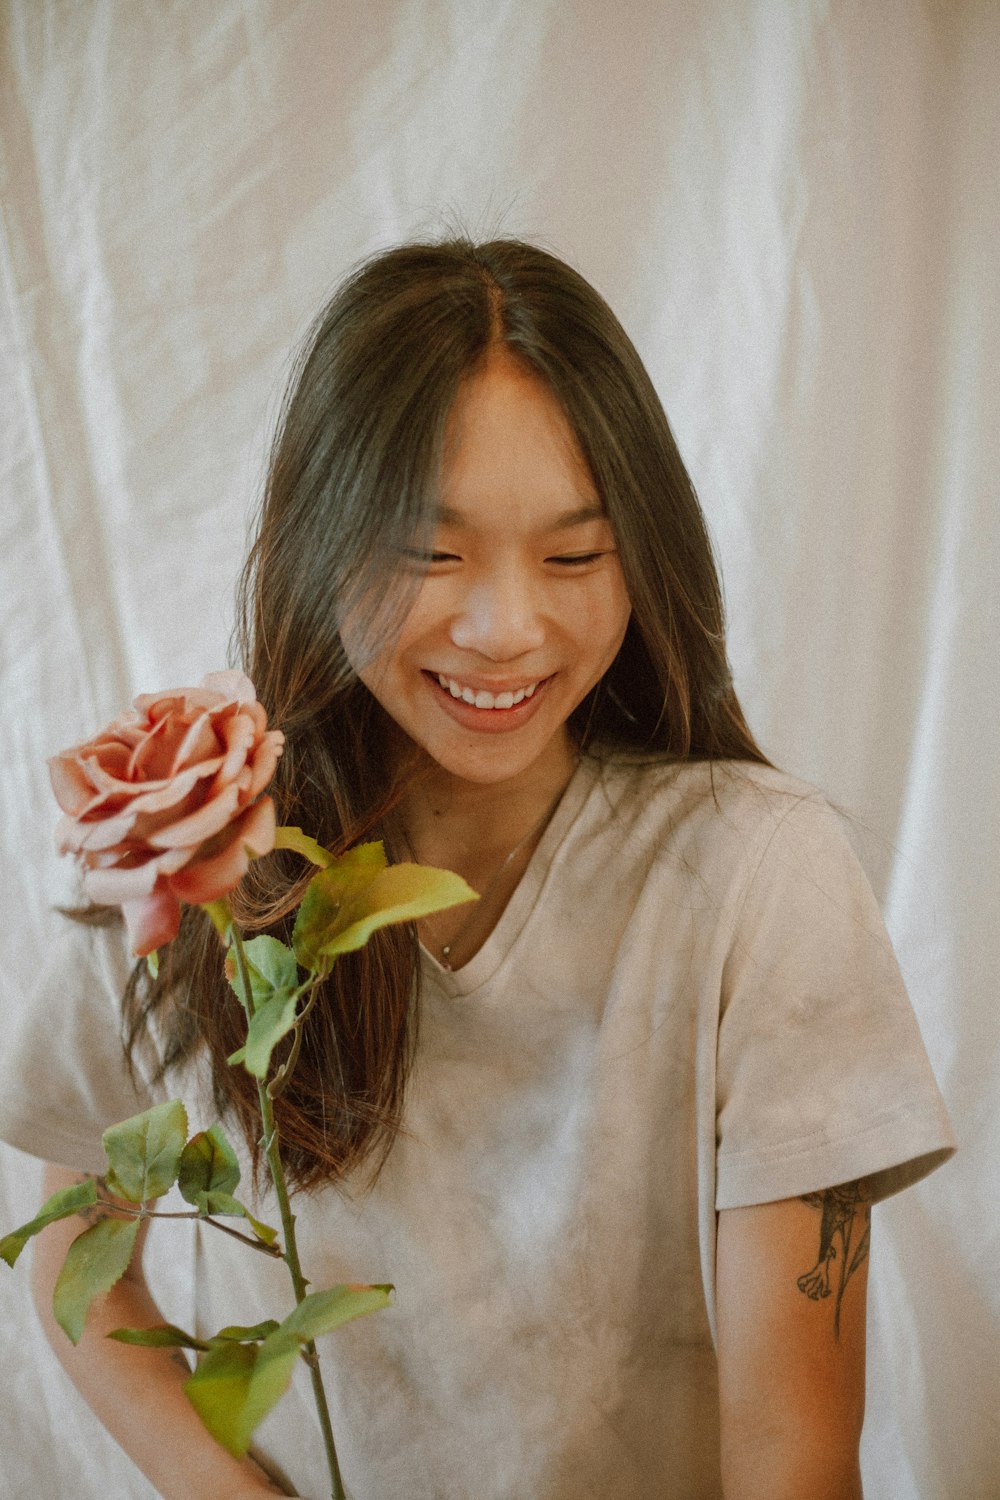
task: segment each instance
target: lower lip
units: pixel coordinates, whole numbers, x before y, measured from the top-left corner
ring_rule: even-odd
[[[448,690],[442,687],[435,676],[428,672],[423,673],[436,697],[440,707],[456,722],[462,726],[481,733],[494,734],[518,729],[530,719],[538,709],[540,702],[545,696],[553,678],[549,677],[540,682],[532,696],[507,709],[478,709],[462,700],[454,698]]]

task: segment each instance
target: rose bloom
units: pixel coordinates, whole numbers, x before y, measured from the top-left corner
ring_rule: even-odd
[[[84,891],[96,904],[121,905],[135,954],[144,956],[177,935],[181,901],[198,904],[220,899],[236,886],[248,868],[250,856],[271,852],[276,832],[273,800],[259,795],[271,780],[285,741],[281,732],[267,729],[266,715],[247,676],[236,670],[207,674],[200,686],[138,696],[133,707],[87,742],[52,756],[48,762],[53,789],[64,814],[55,833],[60,853],[73,853],[84,871]]]

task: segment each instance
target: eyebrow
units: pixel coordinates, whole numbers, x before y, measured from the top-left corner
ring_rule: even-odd
[[[539,528],[540,533],[566,530],[596,520],[607,520],[607,512],[596,502],[575,509],[562,512]],[[450,525],[460,528],[468,524],[461,512],[443,504],[436,509],[436,519],[439,524]]]

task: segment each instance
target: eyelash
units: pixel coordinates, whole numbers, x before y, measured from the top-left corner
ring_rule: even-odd
[[[579,566],[594,562],[608,554],[604,550],[576,555],[556,555],[544,560],[565,567]],[[406,550],[404,555],[408,561],[426,566],[436,563],[458,560],[455,555],[442,552],[425,553],[414,550]]]

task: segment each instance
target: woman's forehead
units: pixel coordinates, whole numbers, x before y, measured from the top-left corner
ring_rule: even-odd
[[[607,519],[606,511],[596,499],[570,509],[545,511],[535,517],[536,523],[533,529],[540,534],[571,530],[590,523]],[[432,515],[435,524],[457,530],[474,529],[478,519],[474,511],[444,504],[437,507]]]
[[[545,382],[518,362],[502,356],[488,360],[462,383],[449,416],[441,473],[439,520],[442,524],[465,524],[485,506],[507,506],[516,502],[537,512],[537,525],[545,530],[560,529],[600,518],[602,508],[589,468],[561,404]]]

